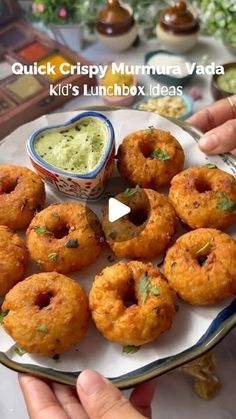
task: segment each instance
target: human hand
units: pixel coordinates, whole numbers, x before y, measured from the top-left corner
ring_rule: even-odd
[[[200,149],[208,154],[219,154],[229,152],[235,156],[236,156],[236,95],[218,101],[206,107],[192,115],[192,116],[186,121],[202,130],[205,134],[201,139],[199,143]]]
[[[35,377],[24,374],[19,374],[19,381],[25,401],[30,419],[122,419],[126,418],[133,419],[151,418],[151,404],[156,388],[156,381],[152,380],[137,386],[133,391],[129,402],[116,387],[111,382],[92,370],[85,370],[79,375],[76,388],[66,386],[59,384],[47,382]]]

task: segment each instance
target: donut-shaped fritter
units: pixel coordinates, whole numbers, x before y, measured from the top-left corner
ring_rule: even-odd
[[[43,206],[45,201],[45,190],[44,185],[38,174],[25,167],[10,165],[0,166],[0,225],[5,225],[13,229],[23,229],[27,227],[35,214],[35,211]]]
[[[37,262],[41,269],[45,271],[56,271],[62,273],[77,271],[91,264],[101,252],[102,230],[98,218],[88,207],[76,202],[69,202],[65,203],[59,203],[53,204],[36,214],[27,231],[27,243],[30,254],[33,260]]]
[[[86,330],[89,314],[87,297],[82,287],[72,279],[53,271],[52,273],[44,273],[34,274],[13,287],[6,296],[1,309],[9,313],[4,317],[3,324],[4,328],[9,335],[13,338],[19,347],[30,353],[46,355],[57,354],[64,352],[73,345],[77,343],[84,335]]]
[[[183,169],[184,161],[184,153],[182,148],[178,141],[168,132],[149,127],[148,129],[134,132],[126,136],[123,141],[118,150],[118,160],[117,167],[122,177],[123,177],[133,184],[146,188],[156,189],[169,183],[173,176],[175,175]]]
[[[168,284],[161,274],[158,268],[150,263],[144,263],[136,261],[127,262],[120,262],[112,266],[106,267],[100,274],[95,277],[89,296],[89,303],[95,325],[105,338],[123,345],[131,345],[140,346],[152,341],[171,327],[175,311],[175,306],[172,293]]]
[[[177,214],[183,222],[193,229],[204,227],[223,229],[236,222],[236,181],[233,176],[215,167],[211,168],[207,166],[199,166],[191,167],[180,173],[173,178],[171,182],[171,187],[169,191],[169,200],[175,209]]]
[[[176,229],[176,219],[175,212],[165,196],[155,191],[148,189],[134,189],[137,191],[128,197],[125,192],[119,194],[114,198],[131,208],[131,212],[125,216],[113,222],[109,222],[108,215],[108,209],[104,208],[102,223],[103,229],[107,242],[117,257],[138,258],[136,257],[150,258],[161,254],[167,247]]]
[[[23,240],[6,226],[0,226],[0,295],[2,296],[6,294],[17,282],[21,281],[24,275],[26,269],[28,258],[28,252]]]
[[[182,299],[192,304],[204,305],[215,303],[231,295],[236,292],[236,242],[228,235],[218,230],[202,228],[187,233],[180,237],[172,247],[168,251],[164,263],[164,273],[169,283]]]

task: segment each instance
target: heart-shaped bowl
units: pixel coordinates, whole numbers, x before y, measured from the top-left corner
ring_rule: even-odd
[[[96,200],[101,196],[111,173],[115,151],[115,138],[113,126],[108,118],[99,112],[90,111],[80,113],[75,117],[63,124],[55,126],[46,126],[36,130],[30,136],[27,141],[27,152],[34,169],[49,186],[66,195],[77,199]],[[77,171],[76,166],[76,161],[81,163],[82,156],[87,164],[87,171],[84,166],[83,170]],[[75,163],[75,167],[64,167],[67,166],[66,157],[68,157],[71,166],[71,162]],[[57,164],[51,162],[54,158]],[[91,167],[91,161],[96,163]],[[94,134],[91,127],[94,127],[95,132]],[[100,143],[96,144],[95,140]]]

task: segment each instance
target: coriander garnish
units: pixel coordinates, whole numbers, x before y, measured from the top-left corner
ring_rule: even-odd
[[[37,226],[33,227],[33,230],[38,234],[50,234],[50,232],[47,228],[46,226]]]
[[[128,188],[123,192],[123,196],[127,198],[132,196],[137,193],[140,189],[140,186],[138,185],[136,185],[135,188]]]
[[[55,252],[50,253],[48,255],[48,259],[53,262],[55,262],[57,259],[57,253]]]
[[[154,295],[156,296],[160,294],[158,289],[155,285],[151,284],[148,278],[147,271],[140,276],[138,283],[138,289],[141,296],[142,303],[144,303],[146,300],[148,295],[148,291],[149,291]]]
[[[154,159],[157,159],[162,161],[169,160],[170,158],[169,154],[166,151],[159,148],[157,149],[156,149],[151,153],[150,157]]]
[[[210,242],[206,242],[208,243],[204,243],[206,244],[203,246],[198,250],[197,250],[196,254],[197,254],[201,253],[205,250],[210,246]]]
[[[145,130],[145,134],[148,135],[152,134],[153,132],[154,126],[150,126]]]
[[[42,332],[47,332],[48,330],[47,326],[45,325],[40,325],[36,327],[36,330]]]
[[[234,214],[236,214],[236,202],[232,201],[230,198],[229,199],[223,191],[221,194],[221,197],[216,206],[217,209],[224,211],[230,211]]]
[[[70,248],[77,248],[78,246],[78,242],[77,238],[72,238],[65,241],[65,247]]]
[[[140,348],[140,346],[128,345],[124,346],[123,347],[122,352],[125,353],[132,354],[138,352]]]
[[[23,349],[22,349],[16,345],[14,345],[13,349],[15,353],[19,355],[20,356],[22,356],[26,353],[28,352],[26,351]]]
[[[210,169],[217,168],[217,166],[216,165],[211,163],[207,163],[206,165],[205,163],[205,167],[209,168]]]
[[[2,324],[4,317],[8,314],[9,310],[0,310],[0,324]]]

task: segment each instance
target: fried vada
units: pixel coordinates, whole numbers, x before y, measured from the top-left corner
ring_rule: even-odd
[[[126,136],[123,141],[118,150],[118,160],[117,165],[120,175],[136,186],[136,184],[144,188],[156,189],[169,183],[173,176],[180,172],[183,168],[184,162],[184,152],[178,141],[168,132],[157,129],[153,127],[149,127],[148,129],[134,132]]]
[[[88,207],[76,202],[68,202],[66,203],[59,203],[53,204],[37,214],[32,221],[27,231],[27,243],[30,255],[34,261],[36,261],[40,268],[45,271],[56,271],[60,273],[65,273],[77,271],[91,264],[101,252],[103,235],[99,221],[96,215]]]
[[[183,222],[193,229],[204,227],[223,229],[236,222],[236,181],[233,176],[213,166],[209,167],[207,166],[199,166],[191,167],[180,173],[173,178],[171,182],[171,186],[169,192],[169,200],[175,209],[178,216]]]
[[[114,198],[131,208],[131,212],[114,222],[109,222],[108,208],[104,209],[103,214],[102,225],[106,240],[109,245],[117,257],[134,258],[150,258],[158,255],[165,251],[176,229],[176,219],[175,212],[165,196],[155,191],[148,189],[134,188],[119,194]]]
[[[171,327],[175,312],[175,305],[173,295],[167,282],[163,277],[158,268],[150,263],[144,263],[137,261],[126,262],[120,262],[112,266],[106,267],[100,274],[95,277],[89,296],[89,304],[93,319],[97,328],[105,338],[122,345],[131,345],[140,346],[152,341]]]
[[[214,229],[201,228],[187,233],[180,237],[172,247],[168,251],[164,263],[164,274],[170,285],[178,294],[181,298],[191,304],[204,305],[215,303],[235,293],[236,291],[236,242],[228,235],[218,230]]]
[[[28,252],[25,244],[21,238],[6,226],[0,226],[0,295],[2,296],[6,294],[16,283],[22,280],[27,266],[28,258]]]
[[[72,279],[53,271],[52,273],[44,273],[34,274],[13,287],[6,296],[1,308],[7,313],[3,320],[3,326],[5,330],[15,341],[20,348],[30,353],[48,355],[59,354],[64,352],[73,345],[77,343],[85,334],[87,326],[89,314],[87,297],[84,291],[80,285]]]
[[[23,229],[27,227],[32,219],[36,211],[44,205],[45,199],[45,188],[43,183],[38,174],[25,167],[10,165],[2,165],[0,168],[0,225],[5,225],[13,229]]]

